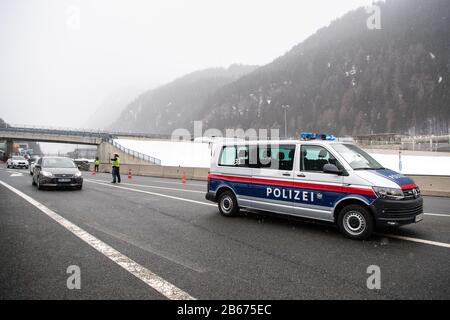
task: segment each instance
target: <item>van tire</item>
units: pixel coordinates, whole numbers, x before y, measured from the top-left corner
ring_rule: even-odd
[[[370,213],[368,209],[360,205],[353,204],[345,207],[339,212],[338,219],[338,225],[341,232],[344,236],[350,239],[359,240],[364,240],[371,236],[373,232],[374,228],[374,224],[373,217]]]
[[[229,217],[237,216],[238,215],[240,210],[238,205],[237,200],[233,192],[229,191],[223,191],[219,196],[218,201],[218,205],[220,213],[224,216]]]

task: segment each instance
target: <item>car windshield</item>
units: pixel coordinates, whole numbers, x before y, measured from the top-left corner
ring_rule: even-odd
[[[63,158],[46,158],[48,159],[43,159],[43,161],[42,166],[46,168],[74,168],[76,167],[74,163],[71,159]]]
[[[15,156],[11,158],[14,160],[26,160],[24,157],[20,156]]]
[[[367,153],[355,145],[351,144],[335,144],[331,146],[345,159],[345,161],[355,170],[376,170],[383,169],[383,166],[379,163]]]

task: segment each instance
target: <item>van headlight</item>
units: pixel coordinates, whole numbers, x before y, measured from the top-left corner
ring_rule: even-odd
[[[76,178],[83,176],[81,175],[83,174],[79,171],[75,173],[74,176]]]
[[[395,188],[377,187],[373,187],[373,189],[377,196],[381,198],[396,200],[400,200],[404,199],[404,194],[402,190],[400,189]]]
[[[54,175],[50,172],[46,171],[41,171],[40,174],[45,177],[50,178],[54,177],[52,176]]]

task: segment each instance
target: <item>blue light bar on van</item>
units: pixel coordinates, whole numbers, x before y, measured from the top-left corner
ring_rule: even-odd
[[[301,133],[300,140],[305,141],[311,140],[315,140],[316,139],[316,135],[315,133],[311,133],[303,132],[305,133]]]
[[[333,135],[324,134],[320,134],[304,132],[305,133],[301,133],[300,140],[304,141],[315,140],[336,141],[336,137]]]

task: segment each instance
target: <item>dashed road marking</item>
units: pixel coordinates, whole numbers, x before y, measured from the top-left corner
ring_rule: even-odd
[[[206,192],[204,191],[192,190],[176,188],[162,187],[158,186],[146,185],[138,184],[126,183],[122,182],[121,185],[125,185],[139,187],[153,188],[158,189],[165,190],[178,191],[192,193],[199,193],[203,194]],[[100,182],[104,183],[108,183],[108,182],[104,180],[94,179],[84,179],[86,180]]]
[[[45,206],[27,195],[4,182],[0,181],[1,184],[31,204],[37,208],[59,224],[89,245],[124,269],[167,298],[173,300],[195,300],[192,296],[165,280],[148,269],[129,258],[110,246],[82,229]]]
[[[424,215],[428,216],[432,216],[445,217],[449,217],[450,219],[450,214],[444,214],[428,213],[424,213]]]
[[[395,239],[396,239],[408,241],[425,244],[430,245],[447,248],[450,248],[450,244],[441,242],[427,240],[416,238],[409,237],[397,235],[381,234],[378,235],[382,236]]]
[[[157,196],[171,199],[176,200],[187,202],[204,205],[209,206],[216,207],[217,205],[210,203],[199,201],[178,197],[168,195],[160,193],[158,193],[131,188],[119,186],[115,184],[107,183],[103,183],[88,179],[85,179],[85,181],[92,183],[114,188],[131,191],[141,193]]]

